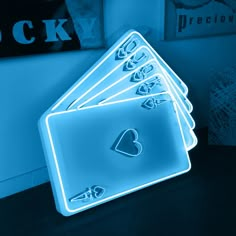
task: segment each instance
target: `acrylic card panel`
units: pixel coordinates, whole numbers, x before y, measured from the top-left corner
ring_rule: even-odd
[[[181,92],[177,92],[174,86],[172,81],[167,78],[154,54],[149,48],[143,46],[138,48],[136,52],[133,57],[124,62],[120,69],[118,69],[114,72],[101,78],[95,83],[89,90],[83,89],[83,85],[80,86],[81,95],[70,105],[69,109],[79,108],[85,105],[92,105],[97,103],[95,99],[101,99],[101,96],[106,97],[111,97],[114,93],[119,91],[119,85],[123,82],[129,81],[132,83],[125,86],[129,87],[133,83],[137,83],[142,81],[146,79],[154,73],[159,73],[168,84],[172,93],[185,107],[188,113],[192,111],[192,105],[188,99]],[[87,83],[90,83],[95,80],[92,76],[87,79]],[[133,67],[128,69],[128,74],[126,68],[130,63]],[[138,61],[139,58],[146,58],[146,61],[144,60]],[[134,59],[137,63],[133,64]],[[141,63],[143,61],[146,63]]]
[[[85,90],[90,89],[93,84],[101,78],[110,74],[111,74],[114,69],[115,68],[125,62],[121,59],[117,60],[117,55],[121,55],[123,51],[118,49],[125,45],[125,58],[129,57],[136,50],[140,47],[140,41],[136,39],[136,35],[142,39],[142,36],[137,32],[133,31],[129,31],[116,42],[98,62],[93,65],[90,70],[81,77],[79,81],[78,81],[48,110],[52,112],[67,110],[74,101],[79,98],[82,94],[81,90],[83,89],[81,87],[87,79],[93,77],[93,81],[90,81],[89,85],[85,86]],[[179,81],[180,80],[175,74],[162,59],[160,61],[163,67],[166,71],[166,73],[172,77],[177,77],[173,80]],[[175,82],[171,81],[176,89],[178,87]],[[179,88],[177,90],[178,92],[184,90]],[[187,95],[187,89],[184,89],[185,93]],[[145,41],[143,45],[148,45]],[[156,57],[159,57],[158,54],[155,54]],[[184,87],[184,83],[180,83]],[[127,45],[127,41],[129,44]]]
[[[104,81],[103,78],[99,81],[99,85],[95,87],[86,94],[83,94],[77,102],[74,108],[79,108],[85,105],[89,105],[98,103],[101,99],[103,100],[113,95],[119,91],[119,92],[132,85],[135,83],[140,83],[146,80],[155,73],[158,73],[160,77],[164,80],[170,85],[170,89],[172,93],[180,99],[181,99],[181,103],[185,106],[187,112],[189,113],[192,109],[192,105],[188,99],[182,94],[178,94],[172,84],[168,81],[163,73],[160,68],[156,59],[151,59],[140,66],[135,68],[134,70],[128,73],[120,73],[117,70],[117,75],[114,73],[108,77]]]
[[[185,105],[188,112],[192,112],[192,105],[186,97],[181,91],[176,91],[172,83],[174,83],[172,79],[170,81],[169,77],[166,77],[166,70],[163,74],[163,70],[154,53],[150,48],[145,45],[137,46],[137,50],[132,54],[128,56],[128,53],[123,53],[121,57],[119,51],[126,52],[127,48],[126,49],[127,43],[133,42],[140,42],[137,38],[132,36],[133,37],[128,38],[127,41],[118,48],[115,54],[115,60],[123,60],[119,67],[115,67],[110,73],[105,75],[101,74],[97,77],[91,76],[86,79],[79,87],[80,92],[80,96],[71,103],[68,109],[78,108],[97,97],[102,92],[106,91],[111,87],[116,84],[121,80],[135,73],[141,78],[138,79],[143,79],[151,72],[149,69],[149,65],[152,60],[156,60],[157,65],[153,68],[159,71],[165,78],[176,96],[180,93],[179,99],[183,99],[182,101]],[[148,67],[148,69],[145,68]]]
[[[101,88],[98,86],[92,90],[91,89],[90,95],[91,97],[87,100],[81,103],[81,101],[78,103],[76,109],[78,109],[81,107],[95,105],[109,101],[110,97],[114,97],[118,94],[124,93],[122,98],[127,94],[123,92],[140,85],[138,95],[142,95],[152,93],[160,93],[168,91],[173,95],[175,100],[177,101],[185,116],[189,124],[192,129],[195,127],[195,123],[192,117],[187,109],[187,104],[182,101],[182,100],[174,90],[167,81],[163,75],[161,70],[157,63],[156,59],[151,59],[153,60],[149,61],[142,66],[137,68],[137,69],[130,73],[126,74],[122,78],[116,77],[112,78],[107,76],[107,80],[105,84],[102,84],[106,81],[102,81],[99,85],[101,85]],[[143,71],[145,71],[145,76],[143,76]],[[113,99],[114,102],[117,99]]]
[[[79,110],[63,111],[50,114],[46,114],[41,118],[40,125],[40,132],[44,147],[49,173],[57,208],[63,215],[71,215],[159,182],[186,172],[190,169],[190,163],[188,154],[183,141],[183,132],[180,124],[178,112],[175,103],[167,93],[163,102],[154,102],[160,101],[159,96],[150,96],[140,97],[120,102],[84,108]],[[153,99],[154,104],[149,101]]]

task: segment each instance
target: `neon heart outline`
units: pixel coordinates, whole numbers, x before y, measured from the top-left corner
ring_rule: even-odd
[[[134,73],[133,74],[131,78],[131,82],[138,82],[142,81],[145,77],[145,75],[141,72],[143,71],[138,71]]]
[[[105,188],[102,187],[97,185],[98,186],[93,186],[92,189],[92,193],[94,198],[100,198],[104,195],[105,191]]]
[[[147,99],[143,102],[142,106],[145,108],[150,109],[148,110],[153,109],[155,108],[155,99],[152,97],[151,97]]]
[[[128,156],[135,157],[139,156],[142,152],[143,148],[141,143],[138,141],[139,135],[137,131],[137,130],[130,128],[132,129],[128,129],[124,131],[116,145],[114,150],[119,153],[121,153]],[[131,132],[130,131],[134,134],[134,140],[132,142],[138,150],[138,153],[136,154],[131,154],[123,151],[119,149],[118,150],[119,145],[121,142],[123,138],[126,134],[127,132]]]
[[[138,88],[136,92],[136,94],[141,95],[146,95],[150,93],[150,91],[148,86],[145,82],[144,84],[141,84]]]
[[[128,54],[125,50],[124,48],[119,48],[117,51],[117,58],[119,59],[123,59],[127,57],[128,55]]]

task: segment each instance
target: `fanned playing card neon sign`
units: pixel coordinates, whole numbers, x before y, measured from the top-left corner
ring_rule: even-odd
[[[66,216],[74,214],[151,185],[187,172],[191,167],[188,153],[198,142],[193,130],[195,123],[191,115],[192,105],[186,96],[188,91],[187,87],[174,73],[139,33],[134,31],[128,31],[111,49],[55,104],[42,116],[39,125],[52,187],[57,209],[61,213]]]

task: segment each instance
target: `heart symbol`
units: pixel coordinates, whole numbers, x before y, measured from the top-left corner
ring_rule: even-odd
[[[103,187],[99,186],[93,186],[92,189],[92,193],[94,198],[101,198],[105,192],[105,189]]]
[[[119,139],[115,147],[115,151],[130,157],[135,157],[140,155],[142,151],[142,146],[140,142],[138,142],[138,132],[134,129],[129,129],[125,130]]]
[[[129,71],[133,70],[137,67],[136,66],[135,62],[131,59],[129,59],[124,66],[124,69],[122,70],[127,71],[128,70]]]
[[[136,92],[137,94],[142,95],[147,95],[149,93],[149,89],[147,85],[145,84],[143,84],[139,86]]]
[[[153,98],[148,98],[147,101],[146,99],[142,105],[144,108],[151,109],[155,108],[155,99]]]
[[[135,72],[132,76],[131,81],[134,82],[139,82],[143,80],[144,78],[144,76],[142,72],[138,71],[139,72]]]
[[[127,57],[127,53],[124,48],[119,48],[117,52],[117,57],[115,58],[120,59],[125,59],[123,58]]]

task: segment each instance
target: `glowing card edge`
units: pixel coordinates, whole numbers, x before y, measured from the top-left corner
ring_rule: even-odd
[[[45,120],[47,132],[49,138],[50,146],[50,152],[52,151],[53,160],[55,165],[56,169],[57,176],[56,177],[58,180],[60,188],[60,192],[58,192],[58,188],[54,187],[56,192],[55,195],[61,194],[64,205],[64,210],[59,206],[60,211],[63,215],[67,216],[74,213],[80,212],[84,210],[88,209],[94,206],[99,205],[108,201],[130,193],[141,189],[157,183],[171,178],[187,172],[191,169],[191,164],[189,156],[185,146],[184,150],[184,151],[186,155],[188,163],[188,168],[185,170],[171,175],[139,186],[125,191],[104,199],[76,209],[70,209],[67,203],[65,191],[63,185],[62,178],[60,173],[60,169],[58,163],[51,133],[49,125],[49,118],[60,114],[74,112],[78,112],[78,110],[69,110],[71,111],[66,111],[49,114],[46,115]],[[183,138],[183,132],[180,123],[178,112],[176,112],[177,119],[179,128],[184,146],[186,145],[184,143]],[[123,102],[132,101],[132,100],[136,100],[147,97],[152,97],[156,95],[154,94],[150,95],[152,96],[144,96],[140,98],[131,99],[127,100],[123,100]],[[55,185],[54,182],[55,177],[54,176],[50,176],[52,179],[53,185]],[[100,105],[105,106],[115,104],[118,102],[114,102],[116,103]],[[47,148],[47,152],[46,156],[48,159],[48,152],[49,150]],[[58,196],[57,197],[58,201],[60,200]],[[99,108],[98,104],[96,107]],[[175,103],[173,102],[173,103],[175,107]],[[84,109],[89,109],[88,107]],[[95,106],[90,107],[91,108]]]

